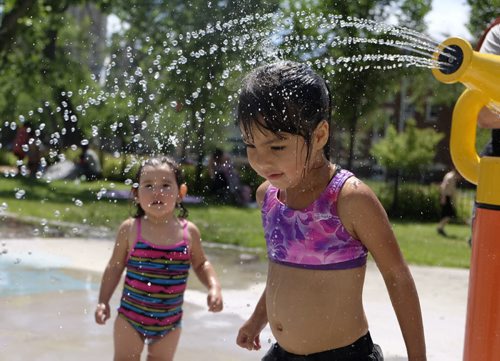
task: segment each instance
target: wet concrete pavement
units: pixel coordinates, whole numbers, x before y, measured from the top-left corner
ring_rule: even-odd
[[[76,239],[6,239],[0,245],[0,360],[77,360],[112,360],[112,319],[104,327],[94,324],[93,315],[101,274],[111,253],[113,241]],[[252,352],[238,348],[235,344],[236,331],[251,313],[264,287],[267,269],[263,255],[237,250],[204,247],[215,267],[223,284],[224,310],[220,315],[206,312],[206,293],[195,277],[191,276],[185,298],[183,333],[176,357],[179,361],[207,359],[217,361],[242,360],[260,360],[273,339],[268,326],[262,334],[263,351]],[[424,267],[411,267],[420,296],[424,319],[429,361],[455,361],[461,359],[463,344],[468,274],[468,270]],[[368,265],[364,294],[364,303],[372,337],[381,346],[388,361],[406,361],[404,344],[382,277],[371,261]],[[29,283],[25,271],[34,269],[38,274],[33,285]],[[112,308],[117,308],[121,289],[119,285],[112,300]]]

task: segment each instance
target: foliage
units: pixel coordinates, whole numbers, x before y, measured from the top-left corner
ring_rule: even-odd
[[[477,41],[480,37],[482,33],[494,19],[500,16],[500,0],[466,0],[470,8],[469,22],[467,27],[476,40]]]
[[[296,19],[292,32],[305,39],[295,56],[300,59],[310,60],[314,64],[324,64],[319,70],[328,80],[332,95],[335,112],[334,119],[340,129],[346,129],[350,136],[349,141],[348,168],[352,165],[358,124],[359,120],[369,115],[395,94],[402,74],[418,76],[412,69],[398,66],[397,61],[393,62],[386,58],[378,62],[362,62],[363,56],[371,54],[404,55],[402,49],[382,45],[390,36],[380,25],[386,23],[390,16],[397,18],[397,24],[407,26],[415,30],[423,30],[424,26],[423,18],[430,9],[430,0],[405,1],[373,0],[358,2],[343,2],[302,0],[290,5],[290,12],[307,9],[308,13],[316,14],[316,16],[342,16],[340,23],[325,27],[312,26],[311,22]],[[370,21],[378,23],[379,27],[373,25]],[[359,38],[372,41],[359,41]],[[303,48],[315,51],[302,51]],[[396,36],[394,40],[403,40]]]
[[[40,139],[54,150],[51,155],[55,156],[60,149],[75,144],[79,144],[82,138],[90,136],[92,122],[98,121],[103,112],[102,106],[89,107],[87,101],[89,92],[95,91],[95,84],[92,80],[88,62],[91,51],[87,46],[92,42],[93,34],[89,31],[91,23],[88,18],[76,22],[73,13],[74,7],[88,2],[80,0],[55,1],[51,0],[39,1],[7,1],[0,26],[0,35],[5,36],[10,35],[9,41],[0,40],[0,79],[0,117],[13,125],[20,121],[29,120],[37,130],[35,137]],[[14,132],[8,127],[0,129],[0,143],[11,140]],[[108,0],[96,1],[90,2],[102,7]]]
[[[274,24],[267,19],[251,18],[254,14],[272,12],[277,8],[278,1],[231,1],[221,2],[145,1],[86,0],[43,1],[22,0],[7,2],[0,10],[0,48],[0,78],[0,118],[5,119],[13,126],[0,128],[0,143],[11,142],[15,132],[15,123],[29,119],[40,133],[37,137],[50,147],[50,162],[64,149],[85,139],[89,140],[94,146],[116,154],[140,154],[175,153],[183,160],[195,158],[197,164],[195,182],[201,182],[202,163],[207,151],[226,137],[233,115],[234,101],[242,74],[250,67],[249,59],[258,58],[261,44],[253,39],[254,34],[265,37],[265,29]],[[104,53],[96,55],[92,44],[104,42],[103,34],[96,34],[91,26],[98,20],[74,15],[84,13],[88,7],[115,14],[122,26],[121,30],[113,34]],[[110,166],[104,163],[105,173],[117,169],[112,159]],[[105,68],[103,75],[91,69],[96,64]],[[1,38],[8,33],[17,44],[14,48],[7,38]],[[109,61],[105,62],[103,56],[108,56]],[[120,176],[113,173],[112,178]]]
[[[257,174],[250,166],[250,165],[247,164],[242,166],[239,169],[240,179],[242,183],[247,185],[251,188],[252,192],[252,196],[256,194],[255,193],[257,189],[264,181],[264,179]]]
[[[439,221],[441,213],[439,184],[422,184],[411,182],[404,182],[398,186],[398,206],[395,210],[393,206],[394,198],[394,192],[391,184],[374,181],[367,182],[377,195],[383,206],[386,211],[392,219],[398,219],[406,222],[410,221],[423,222],[435,222]],[[457,211],[457,218],[452,221],[461,224],[465,224],[469,222],[471,218],[474,199],[474,194],[472,190],[464,189],[460,188],[457,194],[455,207]]]
[[[399,189],[399,200],[397,212],[394,212],[392,206],[393,202],[392,195],[388,187],[383,188],[384,191],[379,194],[380,199],[384,207],[390,215],[391,217],[398,218],[407,221],[437,221],[440,217],[439,188],[435,185],[402,184]]]
[[[15,167],[16,165],[17,158],[16,157],[12,152],[1,149],[0,150],[0,165],[10,166]]]
[[[251,22],[241,20],[258,12],[273,11],[278,1],[231,1],[219,2],[193,1],[145,2],[137,0],[125,3],[116,2],[114,6],[115,13],[127,27],[113,36],[113,51],[116,55],[116,65],[111,71],[111,79],[119,79],[124,70],[134,78],[133,85],[120,89],[133,99],[144,98],[142,104],[132,103],[131,110],[140,121],[154,118],[167,125],[164,130],[154,129],[148,134],[153,138],[159,138],[161,144],[170,143],[172,138],[179,140],[175,146],[182,161],[194,158],[196,165],[196,183],[201,183],[202,163],[208,148],[224,139],[228,126],[232,120],[232,111],[237,94],[238,82],[245,67],[245,58],[254,56],[255,46],[244,35],[263,30],[272,23],[259,21]],[[110,85],[116,86],[116,81]]]
[[[404,132],[398,133],[393,125],[389,125],[384,138],[372,147],[371,153],[376,159],[378,163],[390,171],[400,170],[407,175],[414,175],[426,169],[432,162],[435,156],[435,150],[437,145],[444,135],[431,129],[418,129],[414,120],[409,120],[406,124],[406,128]]]

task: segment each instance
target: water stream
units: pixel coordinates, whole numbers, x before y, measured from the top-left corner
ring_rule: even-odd
[[[329,14],[309,14],[303,10],[291,14],[273,13],[249,15],[223,22],[208,23],[204,28],[182,34],[166,33],[161,47],[154,47],[150,38],[135,40],[147,49],[146,54],[139,54],[130,46],[126,46],[121,53],[111,55],[105,65],[102,78],[92,77],[92,84],[78,89],[78,99],[84,99],[72,107],[73,114],[66,100],[57,105],[41,99],[40,106],[18,116],[18,121],[5,121],[1,127],[10,131],[17,130],[18,124],[29,121],[34,125],[28,143],[22,146],[26,152],[31,144],[47,146],[47,156],[41,159],[42,167],[66,160],[61,150],[61,140],[67,132],[77,131],[79,121],[91,122],[91,135],[69,147],[75,151],[82,145],[93,143],[99,146],[112,140],[103,133],[119,134],[130,128],[131,142],[137,153],[155,154],[164,152],[165,146],[178,147],[186,133],[190,122],[206,122],[211,125],[227,124],[223,110],[234,106],[238,95],[238,80],[250,69],[263,63],[299,58],[321,73],[330,81],[340,72],[360,73],[373,68],[382,72],[404,67],[430,68],[447,65],[436,61],[432,57],[438,44],[435,40],[411,29],[368,20]],[[118,112],[115,119],[105,123],[109,129],[104,129],[103,120],[93,113],[93,119],[87,119],[89,110],[97,110],[105,103],[116,105],[127,103],[128,110],[126,114]],[[194,117],[181,124],[179,128],[166,130],[161,124],[167,122],[180,110],[191,107]],[[198,81],[186,94],[170,94],[169,83],[181,84],[192,77],[192,72],[199,72],[204,81]],[[46,123],[48,118],[55,118],[59,115],[64,120],[56,129]],[[345,29],[354,29],[362,36],[348,37],[338,34]],[[146,56],[152,60],[147,67],[138,66],[138,58]],[[347,48],[348,52],[340,53],[336,57],[329,55],[332,48]],[[125,173],[139,161],[133,156],[125,168]],[[72,100],[75,93],[63,90],[61,97]],[[302,35],[294,31],[294,23],[299,23],[305,31]],[[224,40],[218,44],[212,41],[214,35],[223,35]],[[17,189],[15,198],[24,199],[24,190]],[[377,52],[366,52],[367,45],[376,45]],[[26,166],[20,160],[18,164],[22,173],[27,174]],[[8,211],[8,204],[0,204],[0,214]],[[260,28],[270,23],[274,26],[268,30],[253,31]],[[220,67],[217,61],[223,59],[222,70],[212,71],[212,67]],[[4,175],[8,177],[16,175],[13,171],[6,171]],[[224,102],[220,103],[220,93],[226,97]],[[35,177],[42,178],[42,172],[38,172]],[[120,151],[115,151],[115,156],[120,157]],[[44,177],[50,183],[51,175]],[[191,88],[183,84],[185,90]]]

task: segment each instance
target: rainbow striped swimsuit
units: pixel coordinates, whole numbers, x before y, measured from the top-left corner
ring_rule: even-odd
[[[187,237],[187,221],[183,220],[183,240],[177,243],[167,246],[154,245],[141,237],[141,219],[137,218],[138,227],[136,239],[127,259],[126,265],[127,269],[125,279],[123,293],[118,313],[127,320],[136,331],[145,338],[145,342],[149,343],[164,336],[173,329],[180,326],[183,310],[182,312],[183,297],[186,286],[190,264],[190,255]]]

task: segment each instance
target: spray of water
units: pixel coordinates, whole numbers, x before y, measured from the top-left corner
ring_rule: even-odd
[[[164,35],[164,40],[161,48],[155,48],[147,37],[139,41],[146,50],[145,54],[137,52],[132,46],[125,47],[122,52],[110,56],[99,79],[92,75],[92,83],[78,90],[78,99],[83,99],[82,103],[68,106],[73,97],[72,91],[61,91],[61,104],[54,105],[47,101],[41,101],[41,106],[17,117],[20,123],[29,122],[34,125],[30,137],[22,147],[27,151],[32,144],[40,147],[42,138],[48,142],[48,159],[42,158],[41,166],[65,160],[65,156],[61,151],[63,138],[70,132],[76,132],[80,121],[86,118],[89,109],[98,109],[104,104],[125,104],[129,112],[117,114],[115,120],[107,123],[108,129],[104,129],[100,123],[103,119],[96,119],[92,122],[90,136],[82,139],[79,144],[71,144],[70,148],[75,150],[81,145],[92,143],[103,144],[112,139],[112,135],[130,128],[131,136],[130,147],[136,153],[158,154],[163,152],[166,145],[174,149],[181,144],[181,140],[189,131],[189,124],[206,122],[206,115],[210,112],[212,124],[224,123],[222,110],[217,113],[218,108],[232,106],[238,95],[238,79],[248,70],[262,63],[292,58],[300,59],[327,76],[333,76],[338,72],[345,71],[353,73],[374,69],[382,71],[405,67],[447,67],[446,62],[437,62],[432,56],[438,44],[428,36],[407,28],[376,22],[371,20],[328,14],[308,14],[302,10],[291,14],[273,13],[249,15],[227,21],[211,23],[200,29],[180,34],[169,32]],[[183,94],[171,94],[168,83],[182,83],[193,70],[211,75]],[[186,107],[195,109],[192,115],[177,129],[165,129],[163,124]],[[192,69],[201,60],[208,65],[212,59],[223,59],[223,71],[214,75],[210,69]],[[65,122],[59,129],[49,129],[42,119],[55,116],[57,112]],[[329,56],[331,48],[349,47],[351,56]],[[314,35],[298,34],[294,32],[294,25],[297,21],[305,29],[315,29]],[[127,172],[139,162],[138,157],[130,156],[123,170]],[[352,29],[362,36],[354,37],[344,37],[345,29]],[[375,53],[366,53],[363,49],[368,45],[375,45],[380,50]],[[4,128],[15,130],[18,122],[11,121],[3,124]],[[221,104],[212,94],[225,94],[226,104]],[[152,60],[147,66],[139,66],[140,60],[145,57]],[[211,41],[214,34],[225,39],[217,44]],[[21,199],[25,196],[24,190],[16,190],[16,198]],[[27,174],[25,166],[20,162],[21,173]],[[1,205],[0,212],[5,211],[9,206]],[[202,100],[203,104],[197,107],[191,107]],[[101,198],[104,193],[98,191],[97,198]],[[39,172],[35,177],[42,178],[43,174]],[[121,152],[115,151],[115,156],[119,157]],[[272,29],[263,25],[273,24]],[[47,182],[51,181],[50,176],[45,178]],[[13,172],[4,176],[14,176]]]

